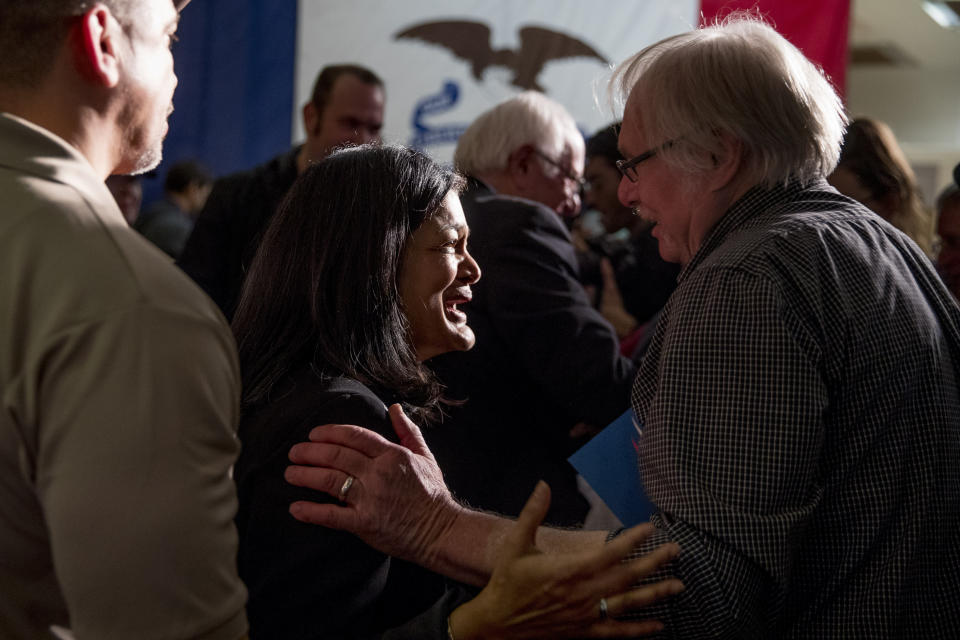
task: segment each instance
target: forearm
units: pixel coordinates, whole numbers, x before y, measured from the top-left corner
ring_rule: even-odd
[[[433,545],[418,562],[430,570],[467,584],[482,586],[486,584],[498,559],[504,540],[514,523],[511,519],[493,514],[460,507],[450,507],[455,508],[443,533],[437,536]],[[536,544],[543,553],[569,553],[604,544],[608,533],[601,531],[568,530],[542,526],[537,529]]]
[[[602,637],[634,637],[654,632],[662,628],[658,621],[625,622],[606,620],[603,613],[608,607],[611,615],[618,616],[679,592],[683,587],[678,581],[670,580],[639,589],[633,587],[639,580],[675,556],[677,549],[673,544],[665,546],[639,560],[625,563],[625,558],[653,532],[649,525],[631,529],[609,543],[592,546],[581,544],[589,539],[600,541],[603,534],[596,533],[547,531],[538,526],[549,506],[549,489],[541,482],[496,551],[498,558],[489,582],[477,597],[453,611],[449,619],[450,628],[455,637],[465,640],[478,640],[486,638],[594,637],[597,632]],[[574,550],[561,553],[545,552],[536,545],[536,538],[552,535],[552,541],[564,548],[577,539],[581,542]]]
[[[667,529],[660,529],[636,547],[630,558],[640,558],[667,542],[679,542],[683,553],[672,564],[650,573],[641,580],[642,586],[679,576],[688,586],[687,592],[673,599],[658,602],[632,612],[627,618],[634,620],[661,619],[672,632],[709,633],[711,629],[734,633],[739,629],[752,635],[763,627],[758,603],[774,588],[753,565],[732,550],[716,542],[705,547],[703,537],[694,530],[681,525],[673,537]],[[476,585],[486,584],[499,557],[504,541],[514,522],[506,518],[461,507],[443,536],[439,536],[426,559],[428,568],[461,581]],[[536,547],[545,554],[569,554],[605,544],[609,533],[601,531],[567,530],[541,526],[537,529]],[[471,621],[476,615],[474,603],[457,615]],[[717,573],[717,565],[730,568],[729,575]]]
[[[309,442],[299,443],[290,449],[289,458],[294,464],[286,469],[285,478],[288,483],[337,496],[347,477],[356,478],[346,503],[324,504],[300,500],[291,505],[290,512],[298,520],[350,532],[382,552],[417,564],[466,584],[485,586],[498,559],[505,540],[514,527],[514,521],[494,514],[471,510],[457,503],[443,483],[443,476],[415,425],[407,419],[398,405],[392,405],[389,411],[401,445],[391,443],[378,434],[354,425],[329,424],[311,430]],[[536,545],[541,552],[558,553],[604,545],[604,532],[567,531],[540,527],[535,537]]]

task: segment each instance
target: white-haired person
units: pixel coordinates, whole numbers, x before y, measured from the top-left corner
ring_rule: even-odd
[[[619,198],[652,222],[662,257],[683,265],[678,287],[665,307],[633,388],[632,406],[644,427],[637,447],[644,489],[657,508],[653,520],[658,532],[636,550],[673,540],[682,547],[670,570],[687,585],[683,594],[640,613],[664,621],[667,636],[690,638],[953,638],[960,624],[960,389],[960,310],[915,242],[859,203],[838,193],[824,180],[836,164],[845,123],[841,102],[821,72],[774,30],[753,17],[738,15],[720,24],[666,38],[621,64],[614,80],[626,102],[619,145],[624,157]],[[375,545],[428,558],[435,564],[487,570],[504,523],[446,500],[424,501],[428,475],[419,473],[420,497],[407,497],[415,474],[403,473],[427,458],[421,447],[403,450],[342,426],[312,435],[318,442],[295,446],[292,460],[321,468],[295,467],[289,478],[332,492],[359,468],[343,463],[344,447],[363,450],[376,461],[358,482],[364,487],[345,508],[299,503],[292,508],[298,518],[356,531]],[[444,534],[411,539],[390,534],[389,520],[404,518],[446,523]],[[541,544],[591,544],[591,533],[542,530]]]
[[[470,311],[478,345],[471,351],[445,354],[430,362],[452,397],[466,401],[449,409],[441,427],[425,433],[454,493],[473,505],[515,517],[539,479],[545,479],[554,493],[547,522],[573,526],[584,522],[590,506],[578,489],[576,473],[566,459],[583,441],[570,433],[580,423],[603,427],[627,409],[635,367],[619,354],[617,333],[592,305],[582,286],[576,254],[564,218],[579,212],[585,143],[570,113],[560,104],[532,90],[506,100],[479,116],[459,139],[453,162],[469,181],[461,200],[471,232],[471,249],[487,275],[476,285]]]

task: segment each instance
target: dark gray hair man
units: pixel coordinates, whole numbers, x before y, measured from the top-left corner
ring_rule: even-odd
[[[824,181],[837,159],[845,120],[839,99],[819,71],[776,31],[754,18],[736,16],[727,22],[659,41],[621,65],[616,78],[626,105],[619,145],[624,156],[619,198],[654,223],[662,257],[685,265],[637,375],[631,403],[643,427],[638,446],[643,486],[658,510],[652,519],[659,532],[641,546],[675,540],[682,549],[671,570],[686,583],[685,593],[640,613],[662,619],[672,637],[800,638],[895,637],[951,638],[960,624],[960,491],[960,310],[917,245],[862,205],[838,193]],[[351,528],[375,544],[430,558],[435,564],[484,571],[502,524],[422,489],[390,470],[389,460],[424,464],[427,452],[378,443],[364,481],[365,495],[347,508],[303,503],[293,509],[300,519]],[[355,471],[335,445],[295,446],[294,460],[326,469],[295,468],[287,474],[296,483],[334,490],[336,478]],[[369,522],[392,531],[389,519],[418,519],[447,523],[439,534],[403,539],[371,533]],[[360,448],[362,439],[347,426],[337,444]],[[540,539],[545,546],[572,534],[546,530]]]
[[[236,458],[240,376],[231,333],[214,305],[158,251],[130,229],[103,181],[109,174],[145,172],[158,164],[176,82],[170,48],[185,0],[0,0],[0,279],[0,567],[0,638],[21,639],[51,637],[52,627],[69,628],[77,638],[235,639],[246,635],[245,590],[236,572],[235,491],[228,471]]]

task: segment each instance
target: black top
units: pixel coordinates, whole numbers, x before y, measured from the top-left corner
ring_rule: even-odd
[[[165,198],[154,203],[140,214],[133,225],[133,228],[174,259],[180,256],[193,227],[194,220],[170,200]]]
[[[307,367],[286,382],[275,400],[243,416],[239,430],[243,450],[234,470],[240,504],[236,520],[240,538],[238,562],[240,575],[249,589],[248,614],[252,638],[288,639],[319,638],[446,638],[446,619],[452,609],[469,596],[463,587],[447,588],[443,578],[416,566],[391,558],[373,549],[351,534],[297,521],[287,512],[290,504],[299,499],[333,503],[331,496],[288,484],[283,477],[290,447],[305,440],[313,427],[333,422],[362,425],[396,442],[384,401],[361,383],[342,377],[322,379]]]
[[[480,265],[483,277],[473,288],[474,300],[464,307],[477,339],[472,351],[446,354],[430,361],[452,398],[469,398],[464,406],[450,409],[450,418],[425,434],[454,493],[473,505],[516,516],[539,478],[548,481],[554,494],[547,520],[555,524],[581,523],[588,505],[576,488],[576,473],[565,460],[581,443],[569,438],[569,430],[580,421],[603,427],[627,409],[634,369],[630,361],[620,356],[615,331],[591,305],[580,282],[574,249],[568,232],[555,212],[529,200],[498,195],[474,180],[461,199],[471,231],[469,249]]]
[[[244,278],[259,245],[260,239],[274,213],[297,177],[296,157],[301,148],[297,147],[249,171],[233,174],[219,179],[215,182],[211,192],[177,263],[219,306],[229,321],[232,317],[239,299]]]

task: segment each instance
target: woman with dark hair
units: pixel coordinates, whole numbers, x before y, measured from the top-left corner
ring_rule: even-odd
[[[376,551],[351,534],[301,523],[289,515],[289,505],[298,500],[323,500],[326,496],[290,485],[284,480],[288,451],[318,425],[342,422],[358,424],[396,441],[386,405],[400,402],[407,413],[428,421],[439,415],[442,391],[423,361],[447,351],[471,349],[475,338],[459,305],[467,303],[481,271],[467,250],[468,231],[458,196],[461,179],[418,152],[398,147],[365,146],[340,151],[308,169],[294,185],[267,230],[248,275],[233,324],[243,372],[243,417],[239,432],[244,447],[235,469],[240,505],[236,520],[240,536],[239,570],[249,589],[248,613],[252,638],[385,637],[423,638],[518,637],[609,634],[611,630],[636,634],[656,630],[657,623],[616,623],[597,619],[596,602],[616,602],[619,611],[643,605],[672,591],[675,580],[628,592],[630,585],[676,552],[666,547],[638,564],[619,562],[644,532],[635,532],[624,546],[603,550],[603,560],[539,556],[530,547],[538,520],[536,504],[518,520],[516,536],[500,560],[506,579],[496,579],[473,599],[468,588],[446,584],[443,577]],[[588,578],[570,571],[572,561],[596,569]],[[339,500],[347,499],[352,478],[341,486]],[[547,589],[553,580],[569,588]]]
[[[866,118],[857,118],[850,123],[845,134],[838,164],[828,178],[831,185],[845,195],[859,201],[910,237],[929,257],[933,258],[934,222],[931,213],[925,206],[914,174],[891,129],[883,122]]]

